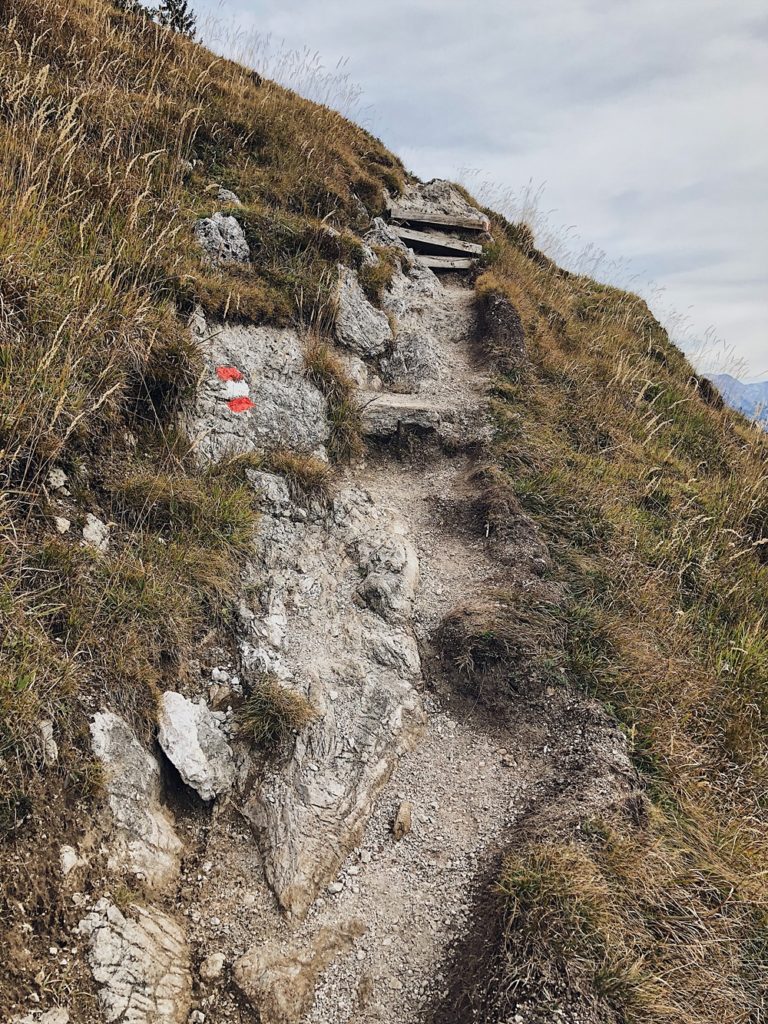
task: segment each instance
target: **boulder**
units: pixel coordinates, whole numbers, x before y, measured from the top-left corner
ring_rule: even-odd
[[[390,323],[385,313],[372,305],[366,296],[359,282],[356,272],[344,266],[339,266],[340,277],[336,321],[336,337],[341,344],[365,359],[373,359],[385,353],[391,345],[393,338]]]
[[[191,1002],[192,980],[189,965],[189,949],[184,931],[175,919],[157,909],[131,905],[125,914],[103,897],[79,924],[79,930],[89,941],[88,959],[93,976],[99,987],[99,1002],[106,1024],[119,1021],[123,1024],[186,1024]]]
[[[159,743],[165,754],[178,771],[183,781],[197,792],[203,800],[211,800],[229,790],[232,784],[235,770],[232,751],[217,719],[202,699],[196,704],[179,693],[168,691],[162,695],[159,716]]]
[[[242,227],[235,217],[218,212],[209,217],[198,220],[194,227],[194,237],[211,261],[218,264],[235,263],[249,263],[251,253]]]
[[[307,1014],[313,1003],[316,983],[320,974],[333,960],[350,949],[354,943],[366,930],[363,921],[352,919],[335,926],[320,928],[307,945],[294,945],[285,950],[270,944],[256,947],[249,951],[234,964],[234,975],[236,983],[253,1007],[258,1011],[261,1024],[297,1024]]]
[[[91,726],[92,742],[94,753],[103,766],[111,821],[107,841],[109,849],[108,867],[116,873],[129,872],[137,877],[148,890],[160,890],[174,882],[178,874],[182,845],[175,832],[171,816],[161,802],[161,778],[158,763],[143,747],[125,721],[113,712],[96,713]]]
[[[187,420],[187,428],[201,456],[215,462],[225,455],[248,453],[270,447],[281,447],[325,457],[325,444],[330,434],[326,399],[317,387],[306,378],[303,341],[294,329],[227,324],[208,322],[199,311],[192,319],[193,334],[204,356],[205,367],[198,390],[196,404]]]

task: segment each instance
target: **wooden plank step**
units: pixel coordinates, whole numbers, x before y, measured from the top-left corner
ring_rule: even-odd
[[[468,270],[475,266],[477,260],[470,258],[464,258],[447,256],[431,255],[417,255],[417,259],[420,264],[433,270]]]
[[[467,242],[434,232],[419,231],[414,229],[395,226],[394,231],[400,239],[413,248],[418,246],[420,250],[428,252],[437,252],[438,254],[453,255],[467,254],[478,255],[482,254],[482,246],[475,243]]]
[[[415,208],[410,208],[391,203],[390,208],[390,215],[392,220],[424,224],[431,224],[446,227],[454,227],[458,229],[480,231],[487,231],[490,227],[490,221],[483,215],[463,215],[426,212]]]

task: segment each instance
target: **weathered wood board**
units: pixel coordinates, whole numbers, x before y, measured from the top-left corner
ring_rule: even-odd
[[[469,270],[476,264],[476,260],[469,258],[433,255],[417,255],[417,259],[420,264],[434,270]]]
[[[394,231],[401,240],[412,247],[417,247],[428,252],[437,251],[438,254],[456,255],[465,254],[480,255],[482,251],[482,245],[453,238],[439,233],[420,231],[414,229],[395,226]]]
[[[390,216],[393,221],[403,221],[411,223],[432,224],[444,227],[453,227],[464,230],[487,231],[490,226],[489,220],[484,215],[464,215],[435,213],[391,204],[390,209]]]

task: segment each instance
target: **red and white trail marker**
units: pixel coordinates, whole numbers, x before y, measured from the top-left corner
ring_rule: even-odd
[[[254,407],[254,403],[249,399],[249,385],[245,380],[241,371],[236,366],[216,366],[216,374],[223,385],[223,395],[231,412],[240,413],[245,412]]]
[[[232,381],[236,382],[243,381],[243,376],[241,372],[237,367],[220,365],[216,369],[216,374],[221,381]]]

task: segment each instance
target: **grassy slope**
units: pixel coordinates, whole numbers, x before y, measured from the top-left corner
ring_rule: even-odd
[[[29,983],[30,966],[20,948],[50,943],[16,934],[18,899],[53,938],[64,921],[56,869],[58,843],[69,834],[72,808],[99,783],[88,754],[87,715],[106,702],[149,730],[159,689],[185,671],[187,657],[214,629],[226,629],[225,599],[255,519],[251,499],[235,474],[199,470],[173,425],[174,411],[194,386],[199,364],[184,324],[192,304],[259,322],[311,324],[320,339],[331,321],[337,262],[359,263],[361,245],[350,231],[382,207],[382,188],[396,189],[403,175],[399,162],[363,129],[146,21],[121,14],[102,0],[10,0],[0,6],[0,613],[0,885],[0,961],[10,970],[0,998]],[[241,215],[255,257],[252,271],[212,270],[189,241],[192,221],[221,207],[209,190],[214,181],[236,191],[244,202]],[[331,396],[340,453],[355,445],[344,388],[319,342],[312,370]],[[78,543],[86,511],[112,523],[113,542],[103,556]],[[56,767],[44,769],[36,724],[50,718],[61,752]],[[68,497],[54,491],[47,481],[53,465],[68,473]],[[309,464],[270,457],[300,482]],[[53,516],[70,517],[73,529],[60,537]],[[36,872],[23,869],[25,852],[36,849]],[[54,836],[44,826],[50,815],[61,823]]]
[[[510,349],[493,351],[500,372],[493,404],[500,430],[496,470],[499,487],[513,490],[516,505],[536,521],[553,555],[553,576],[565,586],[565,604],[548,608],[541,634],[550,639],[536,651],[540,672],[564,672],[571,683],[603,700],[623,723],[650,802],[647,824],[634,829],[625,821],[584,821],[572,836],[533,833],[505,864],[495,909],[503,916],[505,952],[488,1019],[500,1019],[521,998],[555,975],[590,1006],[595,1019],[647,1022],[751,1021],[764,1020],[768,958],[768,904],[765,807],[768,706],[768,441],[699,380],[639,298],[584,278],[565,274],[533,251],[525,231],[494,216],[494,244],[477,287],[482,306],[489,311],[499,300],[517,311],[525,341],[524,359]]]
[[[381,203],[381,186],[397,189],[403,170],[375,139],[337,116],[147,23],[120,15],[101,0],[9,0],[0,13],[0,510],[0,844],[0,857],[11,865],[34,845],[42,867],[36,880],[4,870],[0,922],[15,923],[12,900],[24,900],[49,940],[63,922],[55,864],[61,833],[46,835],[42,809],[60,818],[99,781],[86,755],[86,714],[104,699],[148,729],[158,688],[179,675],[214,615],[220,620],[235,558],[247,541],[255,513],[233,474],[201,474],[173,427],[173,410],[194,385],[198,362],[184,328],[185,313],[196,300],[215,312],[279,323],[302,319],[322,335],[332,322],[335,263],[360,260],[354,232]],[[488,272],[477,283],[483,303],[500,293],[520,312],[528,361],[500,353],[495,408],[501,430],[496,472],[548,538],[570,601],[553,609],[541,658],[608,703],[627,727],[653,803],[648,826],[632,833],[609,822],[586,822],[578,840],[537,836],[507,864],[498,902],[510,951],[505,982],[512,992],[555,970],[594,1001],[609,1020],[758,1021],[760,965],[765,963],[764,794],[768,645],[765,635],[768,517],[765,441],[742,420],[704,401],[689,368],[637,298],[556,271],[529,249],[524,232],[496,219]],[[255,260],[251,273],[210,271],[188,243],[191,221],[218,206],[206,190],[213,180],[237,191]],[[77,532],[86,509],[115,524],[110,552],[97,556],[54,528],[53,515],[69,515]],[[51,717],[62,752],[57,768],[42,770],[35,722]],[[330,356],[319,342],[310,368],[345,413]],[[45,482],[53,464],[68,472],[71,498],[60,502]],[[30,967],[0,950],[9,978],[28,979]]]

